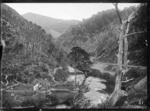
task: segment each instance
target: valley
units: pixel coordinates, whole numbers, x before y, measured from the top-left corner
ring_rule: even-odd
[[[147,108],[147,68],[148,45],[145,41],[147,40],[147,32],[131,35],[128,39],[128,46],[127,59],[128,61],[126,70],[121,70],[124,74],[121,79],[121,90],[127,93],[126,97],[119,98],[114,106],[109,106],[109,99],[114,92],[116,85],[116,80],[118,72],[118,67],[119,45],[119,30],[118,17],[115,9],[106,10],[93,15],[89,18],[81,21],[75,20],[67,20],[57,19],[33,13],[28,13],[21,15],[15,10],[5,4],[1,4],[2,10],[2,18],[1,16],[2,26],[1,31],[2,35],[1,42],[4,41],[6,45],[3,49],[1,63],[1,70],[2,74],[1,79],[1,91],[2,95],[0,97],[1,107],[3,110],[12,109],[60,109],[109,108]],[[131,6],[120,11],[121,19],[126,20],[133,12],[137,12],[137,17],[130,25],[129,34],[143,30],[147,30],[147,16],[146,12],[147,4],[141,4],[137,7]],[[124,69],[125,66],[121,67]]]

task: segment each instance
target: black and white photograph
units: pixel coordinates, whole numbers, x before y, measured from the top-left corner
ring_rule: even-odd
[[[147,80],[148,60],[148,25],[147,26],[149,16],[148,11],[148,3],[127,3],[120,2],[104,3],[100,2],[94,3],[71,3],[1,3],[1,53],[1,80],[0,107],[2,111],[14,111],[18,109],[27,110],[31,109],[32,110],[44,111],[46,109],[148,109],[148,104]]]

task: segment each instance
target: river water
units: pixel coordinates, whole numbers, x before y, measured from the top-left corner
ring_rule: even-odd
[[[87,85],[89,90],[88,92],[84,93],[84,96],[89,100],[90,100],[92,105],[95,105],[100,104],[104,101],[106,100],[109,95],[106,93],[102,93],[99,91],[103,91],[106,87],[107,86],[103,83],[101,83],[107,80],[105,80],[100,78],[92,77],[88,77],[86,80],[85,85]],[[84,78],[84,75],[77,75],[77,76],[76,80],[78,84],[81,84]],[[74,83],[75,76],[76,75],[72,75],[68,77],[68,81],[73,81]]]
[[[115,74],[115,71],[109,71],[104,69],[109,66],[109,65],[101,63],[102,62],[98,62],[94,64],[90,67],[93,69],[96,69],[103,73],[105,72],[110,74],[113,75]],[[115,67],[114,66],[114,68],[115,68]]]
[[[105,89],[106,89],[106,85],[103,83],[108,81],[105,80],[100,78],[94,77],[88,77],[86,80],[85,85],[87,85],[89,90],[88,92],[84,93],[84,95],[89,101],[90,99],[90,103],[95,106],[104,102],[109,96],[106,92],[102,91]],[[106,72],[110,74],[110,75],[114,75],[116,73],[111,71],[106,71],[105,69],[108,65],[100,63],[96,63],[91,66],[92,69],[96,69],[103,73]],[[84,78],[84,75],[77,75],[76,80],[77,83],[80,84],[81,84]],[[68,77],[68,81],[73,81],[73,83],[75,79],[75,75],[71,75]]]
[[[89,91],[84,93],[84,97],[88,99],[86,100],[90,100],[90,105],[92,105],[92,107],[96,107],[99,104],[103,103],[109,96],[109,94],[108,94],[103,90],[106,89],[105,81],[106,82],[108,82],[104,79],[103,79],[96,77],[88,77],[86,80],[85,85],[87,85],[87,86],[89,90]],[[108,66],[98,63],[95,64],[91,67],[94,69],[100,70],[98,71],[102,72],[105,72],[105,68]],[[78,75],[77,74],[77,79],[76,79],[78,84],[81,84],[84,79],[84,75],[82,74]],[[10,98],[14,99],[13,98],[17,95],[21,94],[20,95],[21,97],[25,97],[21,95],[22,94],[24,94],[25,96],[26,92],[25,94],[23,93],[20,94],[20,93],[21,92],[15,93],[15,96],[10,96],[12,95],[11,91],[9,94]],[[73,81],[73,83],[75,79],[75,75],[70,75],[67,80],[68,81]],[[58,109],[59,107],[62,108],[65,106],[63,105],[61,107],[59,106],[58,105]],[[110,73],[111,76],[114,73]],[[29,90],[29,88],[25,89],[28,90]],[[26,87],[21,87],[24,88]],[[31,87],[32,89],[32,86]],[[17,96],[18,97],[20,96]]]

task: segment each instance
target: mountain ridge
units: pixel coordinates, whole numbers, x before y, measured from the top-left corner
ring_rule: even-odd
[[[44,15],[39,14],[37,13],[29,12],[21,15],[24,16],[25,16],[29,14],[29,15],[32,14],[42,16],[48,18],[55,19],[53,20],[66,21],[78,21],[80,20],[72,19],[64,19],[56,18]]]
[[[43,15],[38,14],[29,12],[30,13],[23,14],[22,16],[29,21],[33,21],[32,22],[37,24],[41,26],[47,33],[52,35],[55,39],[58,37],[73,25],[75,25],[79,23],[81,21],[75,20],[69,20],[57,19],[56,17],[56,19],[52,17],[50,17]]]

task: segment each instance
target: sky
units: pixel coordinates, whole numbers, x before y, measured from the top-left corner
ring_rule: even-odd
[[[97,12],[101,12],[101,11],[110,9],[114,9],[114,5],[111,3],[4,3],[14,9],[20,14],[22,15],[23,14],[31,12],[34,13],[42,15],[59,19],[69,20],[71,19],[78,20],[82,21],[82,19],[85,19],[90,17],[95,14],[97,14]],[[125,7],[136,6],[139,4],[137,3],[119,3],[118,6],[119,9],[121,10],[125,8]]]

